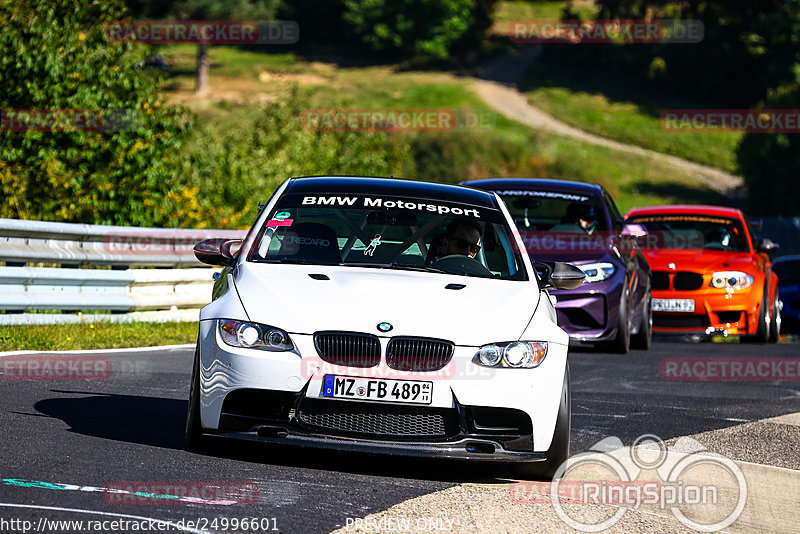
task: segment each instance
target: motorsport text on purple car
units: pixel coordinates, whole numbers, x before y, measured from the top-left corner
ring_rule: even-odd
[[[586,282],[575,290],[549,290],[557,299],[558,323],[575,342],[591,344],[625,354],[631,348],[648,349],[651,343],[652,327],[650,269],[645,257],[637,246],[636,237],[645,235],[644,227],[625,223],[610,195],[601,186],[569,181],[521,178],[497,178],[462,182],[467,186],[496,192],[503,198],[521,235],[527,252],[539,268],[547,268],[545,264],[556,261],[573,263],[587,274]]]

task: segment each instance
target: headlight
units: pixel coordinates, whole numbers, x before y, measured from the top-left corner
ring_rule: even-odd
[[[548,346],[547,342],[537,342],[518,341],[514,342],[491,344],[482,346],[473,358],[473,362],[479,365],[490,367],[523,368],[533,368],[539,366],[546,357]]]
[[[744,289],[752,285],[754,278],[746,273],[737,271],[725,271],[723,272],[713,272],[711,279],[710,286],[714,288],[723,289],[729,289],[734,291]]]
[[[275,352],[293,350],[293,345],[285,331],[274,327],[253,323],[230,320],[218,320],[218,327],[222,339],[227,345],[243,348],[250,348]]]
[[[612,263],[602,262],[600,263],[596,263],[581,265],[575,265],[586,274],[586,278],[585,282],[594,282],[606,280],[612,276],[615,271],[615,267]]]

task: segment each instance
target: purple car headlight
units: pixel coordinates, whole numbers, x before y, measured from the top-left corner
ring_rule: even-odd
[[[605,280],[611,277],[614,273],[616,269],[613,264],[606,262],[599,262],[601,263],[596,263],[581,265],[575,265],[586,274],[586,278],[585,283],[597,282]]]

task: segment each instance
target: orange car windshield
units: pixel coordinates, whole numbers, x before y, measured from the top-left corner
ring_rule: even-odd
[[[706,249],[736,252],[750,252],[742,224],[739,220],[723,217],[687,214],[661,214],[633,217],[628,221],[646,226],[648,234],[642,248],[653,249]]]

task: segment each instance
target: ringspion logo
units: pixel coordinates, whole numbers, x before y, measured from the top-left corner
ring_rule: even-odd
[[[574,456],[562,464],[549,484],[523,482],[509,486],[509,500],[519,504],[549,502],[561,520],[570,527],[581,532],[599,532],[609,529],[619,522],[629,509],[639,510],[644,505],[670,511],[677,520],[690,529],[706,532],[725,529],[738,519],[744,510],[747,499],[747,482],[739,466],[730,459],[710,452],[698,441],[687,437],[678,438],[674,446],[669,447],[656,435],[639,436],[630,447],[625,447],[619,437],[609,437],[594,444],[589,451]],[[593,505],[592,512],[586,513],[586,505]]]

